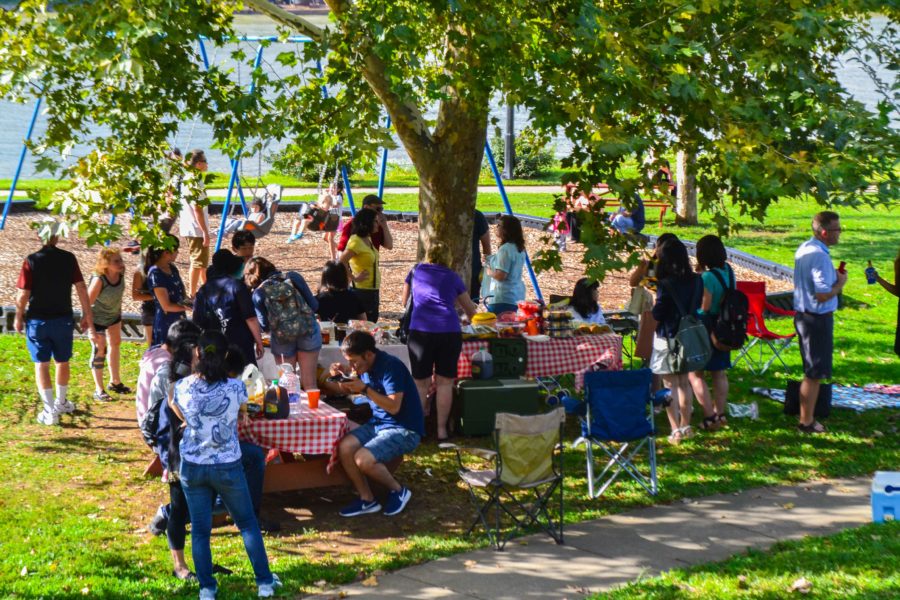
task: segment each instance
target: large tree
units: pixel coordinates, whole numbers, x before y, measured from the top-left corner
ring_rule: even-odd
[[[648,1],[530,0],[328,0],[332,25],[323,29],[264,0],[244,1],[290,31],[313,37],[300,54],[283,52],[276,59],[298,74],[279,78],[264,68],[252,72],[258,91],[252,96],[219,67],[205,73],[194,56],[198,35],[221,45],[234,37],[233,12],[242,5],[226,0],[61,1],[48,14],[44,1],[24,0],[15,11],[0,13],[0,94],[22,99],[42,93],[49,111],[49,129],[35,145],[43,167],[52,168],[53,149],[67,153],[78,142],[95,148],[65,172],[76,182],[73,191],[55,197],[56,208],[82,219],[81,233],[94,241],[122,233],[91,217],[102,212],[156,216],[173,164],[161,158],[179,122],[198,118],[212,125],[217,145],[233,156],[248,140],[282,138],[289,141],[288,154],[357,164],[372,157],[377,146],[391,142],[382,122],[386,111],[420,178],[420,251],[439,238],[450,245],[456,270],[466,272],[471,244],[469,239],[491,103],[499,98],[527,108],[538,131],[563,131],[574,148],[565,160],[583,186],[604,180],[625,198],[650,186],[656,158],[637,174],[622,167],[686,150],[692,158],[686,172],[697,184],[701,206],[727,227],[730,206],[762,219],[769,204],[779,197],[811,194],[824,205],[897,202],[898,184],[897,80],[874,82],[884,97],[873,112],[851,98],[835,77],[840,61],[881,62],[897,73],[899,9],[893,0],[759,0]],[[591,214],[586,261],[595,274],[620,264],[618,251],[628,240],[608,237],[596,214]],[[135,218],[132,231],[149,243],[159,232]],[[539,261],[544,267],[558,264],[551,253]],[[322,75],[310,65],[318,58],[326,66]],[[873,26],[871,13],[887,15]]]

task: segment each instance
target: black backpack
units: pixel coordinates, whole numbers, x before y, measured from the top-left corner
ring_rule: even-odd
[[[727,285],[722,276],[714,270],[710,271],[716,278],[724,290],[719,311],[712,329],[711,336],[712,343],[718,350],[725,351],[737,350],[744,346],[747,339],[747,331],[749,315],[749,303],[746,295],[735,288],[735,284],[733,271],[729,270],[731,285]]]

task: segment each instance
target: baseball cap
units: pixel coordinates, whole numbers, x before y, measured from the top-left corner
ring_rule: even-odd
[[[370,205],[375,204],[384,205],[384,200],[380,197],[374,194],[369,194],[363,198],[362,202],[362,206]]]

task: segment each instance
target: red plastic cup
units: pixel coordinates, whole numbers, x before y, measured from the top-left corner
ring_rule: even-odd
[[[320,389],[312,389],[307,391],[307,398],[310,409],[315,410],[318,408],[320,396]]]

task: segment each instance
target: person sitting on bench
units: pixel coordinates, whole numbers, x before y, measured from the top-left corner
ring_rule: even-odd
[[[631,211],[625,207],[624,201],[620,203],[620,207],[618,211],[611,219],[611,227],[615,230],[622,234],[630,233],[640,233],[645,225],[645,207],[639,194],[635,193],[634,198],[636,204]]]
[[[369,483],[369,478],[390,490],[383,512],[387,516],[393,516],[403,511],[412,496],[410,490],[397,482],[385,464],[413,451],[419,444],[424,433],[424,417],[420,400],[413,377],[401,360],[376,348],[373,335],[362,331],[352,331],[344,340],[341,347],[343,355],[358,377],[346,377],[349,368],[339,363],[331,364],[331,375],[345,379],[340,385],[344,392],[365,396],[372,409],[373,416],[367,423],[351,431],[339,442],[339,454],[342,466],[359,494],[358,499],[340,511],[341,516],[352,517],[381,511],[382,507],[375,498]]]

